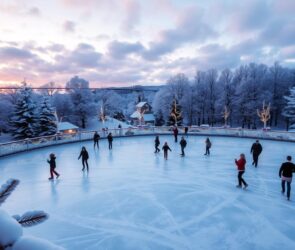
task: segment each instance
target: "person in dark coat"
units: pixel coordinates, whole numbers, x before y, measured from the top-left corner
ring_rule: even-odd
[[[174,138],[176,143],[178,140],[178,128],[175,126],[173,130]]]
[[[56,178],[59,178],[60,174],[55,171],[56,165],[56,160],[55,162],[56,158],[55,156],[52,152],[50,155],[50,159],[46,161],[49,163],[50,167],[50,173],[51,177],[47,179],[51,180],[54,179],[54,173],[56,176]]]
[[[93,137],[94,145],[94,149],[96,145],[98,149],[99,147],[99,143],[100,135],[96,132],[95,132]]]
[[[164,159],[167,160],[168,158],[168,150],[172,151],[168,145],[168,144],[166,141],[164,145],[162,148],[162,149],[164,152]]]
[[[210,149],[212,145],[212,144],[209,138],[207,138],[205,142],[206,147],[206,151],[204,155],[210,155]]]
[[[244,184],[244,188],[245,190],[248,186],[248,185],[242,177],[242,176],[245,172],[245,168],[246,162],[245,156],[244,154],[240,154],[240,158],[239,160],[235,159],[235,163],[237,167],[238,173],[238,183],[240,183],[236,186],[239,188],[242,188],[242,184]]]
[[[181,156],[184,157],[185,155],[184,150],[185,146],[186,148],[187,142],[184,138],[182,135],[180,143],[181,149]]]
[[[109,149],[112,149],[112,145],[113,139],[112,133],[109,133],[107,137],[109,146]]]
[[[290,200],[291,186],[293,172],[295,172],[295,165],[290,161],[292,161],[292,157],[291,156],[287,156],[287,162],[283,163],[280,168],[279,172],[279,176],[281,179],[282,180],[281,184],[282,188],[282,194],[286,193],[285,192],[285,184],[287,181],[287,200]]]
[[[155,141],[155,153],[161,152],[160,151],[159,147],[160,143],[159,136],[156,136]]]
[[[187,125],[184,129],[184,132],[187,137],[188,132],[188,128]]]
[[[255,165],[256,168],[258,163],[258,158],[261,153],[263,149],[262,150],[262,146],[259,142],[259,140],[256,140],[255,144],[254,142],[251,148],[251,152],[253,157],[253,160],[252,165]]]
[[[82,156],[82,164],[83,166],[82,171],[84,171],[85,167],[86,164],[87,170],[88,172],[89,170],[88,162],[89,156],[89,155],[85,147],[83,146],[79,156],[78,159],[79,160]]]

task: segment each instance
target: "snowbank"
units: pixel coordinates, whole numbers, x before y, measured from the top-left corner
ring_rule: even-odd
[[[0,209],[0,245],[5,246],[12,244],[18,240],[22,235],[23,231],[21,226],[19,225],[17,221],[8,215],[4,210]]]

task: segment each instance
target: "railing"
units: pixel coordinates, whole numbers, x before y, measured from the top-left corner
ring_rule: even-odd
[[[36,148],[40,148],[49,146],[81,141],[92,140],[95,131],[89,131],[85,132],[80,132],[73,134],[58,134],[51,136],[47,136],[4,143],[0,144],[0,156],[8,155],[20,152],[28,151]],[[279,131],[273,131],[251,130],[235,128],[220,128],[212,127],[208,128],[196,127],[190,127],[188,134],[191,135],[201,135],[224,136],[236,137],[253,138],[265,139],[295,142],[295,133]],[[110,131],[114,137],[123,137],[144,135],[167,134],[172,134],[172,130],[171,127],[132,127],[134,128],[122,129],[116,129],[102,130],[98,131],[101,137],[105,139]],[[183,133],[185,128],[179,127],[179,132]]]

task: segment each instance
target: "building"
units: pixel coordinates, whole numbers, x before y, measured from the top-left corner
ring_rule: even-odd
[[[72,134],[77,133],[79,129],[80,128],[68,122],[58,122],[58,127],[57,125],[58,131],[59,133]]]
[[[154,125],[155,121],[155,118],[152,111],[152,107],[146,102],[139,102],[136,106],[136,111],[130,116],[132,124],[137,125],[145,125],[150,124]]]

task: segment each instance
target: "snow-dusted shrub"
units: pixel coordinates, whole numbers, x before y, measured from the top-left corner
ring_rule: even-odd
[[[4,210],[0,209],[0,250],[59,250],[64,249],[42,239],[27,237],[23,237],[23,227],[28,227],[36,225],[48,219],[48,214],[42,211],[31,211],[27,212],[21,216],[19,215],[9,216]],[[4,202],[8,198],[19,183],[19,181],[14,179],[9,179],[5,184],[0,187],[0,207]]]

